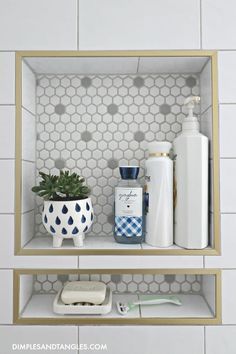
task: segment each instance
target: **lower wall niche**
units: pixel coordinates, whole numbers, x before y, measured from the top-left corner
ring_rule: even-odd
[[[56,323],[69,324],[73,323],[86,324],[114,324],[118,323],[135,324],[209,324],[220,323],[221,319],[220,290],[220,271],[203,269],[188,270],[184,269],[172,270],[106,270],[16,270],[14,278],[16,289],[14,303],[14,322],[25,324],[52,324]],[[110,292],[112,292],[112,306],[106,314],[81,315],[68,313],[64,314],[54,312],[54,302],[56,295],[58,303],[62,304],[60,296],[62,288],[69,282],[75,280],[98,281],[105,283],[110,301]],[[136,301],[153,299],[153,295],[164,296],[175,296],[183,304],[180,306],[170,303],[158,305],[140,305],[131,310],[125,315],[121,315],[117,309],[117,302],[126,303]],[[71,309],[73,305],[66,309]]]

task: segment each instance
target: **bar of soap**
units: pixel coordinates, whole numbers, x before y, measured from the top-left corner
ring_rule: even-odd
[[[101,304],[104,302],[106,294],[106,286],[104,283],[96,281],[74,281],[66,284],[61,293],[61,299],[64,304],[70,304],[84,302],[91,303],[97,305]]]

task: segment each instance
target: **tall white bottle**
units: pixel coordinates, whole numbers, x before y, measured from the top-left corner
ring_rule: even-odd
[[[182,127],[182,133],[175,139],[173,144],[176,157],[175,168],[176,201],[175,210],[175,243],[183,248],[192,249],[201,249],[207,247],[208,243],[208,138],[199,132],[199,124],[197,119],[193,114],[194,105],[200,101],[200,97],[194,96],[186,99],[184,103],[189,112],[188,116],[184,119]]]
[[[152,246],[159,247],[170,247],[173,243],[173,162],[169,157],[169,153],[172,145],[168,142],[153,142],[149,144],[148,143],[149,157],[146,161],[146,177],[145,175],[146,184],[146,243]]]

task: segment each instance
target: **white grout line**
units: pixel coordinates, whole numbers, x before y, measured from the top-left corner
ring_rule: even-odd
[[[32,112],[28,109],[22,105],[22,108],[35,117],[36,116],[36,112],[34,113]]]
[[[23,63],[32,71],[35,76],[36,74],[35,70],[30,66],[30,65],[24,57],[22,60],[22,64]]]
[[[228,103],[219,103],[219,106],[226,105],[236,105],[236,102],[232,102]]]
[[[13,213],[2,213],[4,212],[0,213],[0,217],[2,215],[10,215],[8,216],[13,215],[14,216],[15,215],[14,211]]]
[[[206,113],[209,109],[212,109],[212,105],[209,105],[205,110],[199,113],[200,117],[201,116]]]
[[[26,162],[36,164],[36,161],[29,160],[23,159],[22,158],[22,162]]]
[[[35,210],[35,208],[24,212],[22,212],[22,215],[24,215],[31,212]]]
[[[236,158],[236,157],[221,157],[220,160],[235,160]]]
[[[204,331],[204,337],[203,341],[204,347],[204,354],[207,354],[206,349],[206,327],[205,325],[203,329]]]
[[[3,106],[3,107],[6,106],[13,106],[14,108],[15,104],[11,103],[2,103],[1,102],[0,107]]]
[[[200,49],[202,49],[202,36],[203,38],[202,33],[202,0],[200,0]]]
[[[138,57],[137,70],[137,75],[139,73],[140,59],[140,57]]]
[[[77,333],[78,337],[77,336],[78,339],[78,354],[80,354],[80,348],[79,350],[80,340],[80,326],[77,327],[78,331],[78,335]]]
[[[77,0],[77,50],[79,50],[79,46],[80,42],[79,44],[80,40],[79,40],[80,38],[80,31],[79,24],[80,26],[79,13],[79,0]]]
[[[213,49],[216,50],[219,52],[235,52],[236,50],[236,49],[228,49],[224,48],[226,49],[222,48],[217,48],[219,49]]]

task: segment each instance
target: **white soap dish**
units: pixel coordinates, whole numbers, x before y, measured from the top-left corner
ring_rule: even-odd
[[[61,299],[61,294],[63,290],[63,289],[60,290],[56,296],[54,301],[53,304],[53,311],[58,314],[63,314],[63,315],[67,314],[76,315],[102,315],[107,314],[111,312],[112,306],[112,293],[111,289],[107,287],[106,290],[106,295],[104,301],[99,305],[92,304],[85,302],[78,303],[72,304],[64,304]]]

